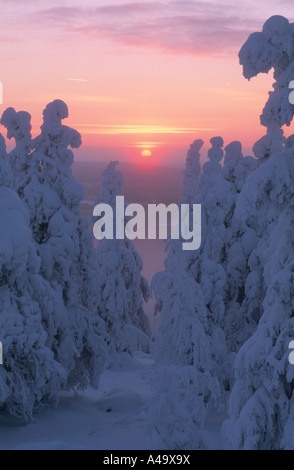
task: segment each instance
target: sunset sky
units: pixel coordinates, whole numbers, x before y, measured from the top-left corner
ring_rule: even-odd
[[[264,21],[273,14],[281,14],[293,22],[294,10],[293,0],[207,1],[180,0],[176,1],[92,0],[77,1],[33,0],[0,0],[1,30],[0,73],[4,102],[0,110],[12,105],[17,110],[27,110],[32,114],[33,136],[38,133],[43,109],[48,102],[56,98],[62,99],[68,104],[70,116],[66,123],[76,128],[82,134],[85,158],[101,158],[101,154],[116,156],[122,160],[141,158],[155,159],[159,163],[178,158],[176,150],[186,149],[195,138],[202,138],[207,144],[211,136],[222,135],[226,143],[232,140],[240,140],[247,151],[264,132],[259,123],[259,117],[273,81],[272,76],[260,76],[248,82],[242,75],[242,69],[238,61],[238,51],[251,32],[261,30]],[[143,149],[151,150],[152,156],[140,157]],[[80,150],[77,158],[83,158]],[[287,128],[286,135],[293,132]]]

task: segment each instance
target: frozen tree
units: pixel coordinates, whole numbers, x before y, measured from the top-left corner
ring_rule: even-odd
[[[112,352],[141,350],[148,351],[150,344],[150,332],[149,321],[143,310],[143,303],[149,299],[149,285],[141,273],[143,266],[142,260],[139,254],[135,249],[133,243],[128,239],[103,239],[98,242],[96,253],[100,274],[98,288],[101,298],[101,314],[105,321],[108,333],[108,341]],[[114,220],[116,220],[116,196],[122,195],[123,185],[123,179],[120,171],[116,169],[118,162],[110,162],[103,174],[102,183],[96,204],[103,202],[112,207]]]
[[[200,156],[200,150],[204,142],[200,139],[196,139],[191,145],[187,153],[185,169],[183,172],[184,177],[183,182],[183,191],[182,198],[180,203],[193,203],[197,194],[199,190],[199,185],[201,173]]]
[[[257,237],[254,231],[235,215],[235,209],[239,194],[249,174],[257,168],[257,160],[251,157],[243,157],[241,144],[237,142],[230,143],[225,149],[224,167],[220,163],[223,157],[223,138],[214,136],[210,141],[213,147],[208,151],[208,160],[203,166],[203,173],[200,178],[194,199],[194,203],[202,203],[202,240],[200,249],[195,252],[189,252],[182,255],[186,266],[187,273],[200,285],[203,296],[203,300],[207,310],[207,333],[211,337],[212,351],[222,392],[229,392],[234,381],[233,364],[236,351],[250,335],[258,320],[258,315],[253,316],[248,321],[244,303],[245,297],[245,284],[249,273],[248,260],[257,242]],[[186,192],[184,179],[183,194]]]
[[[197,367],[206,361],[209,361],[209,352],[205,343],[205,330],[207,330],[207,313],[204,305],[202,293],[200,287],[192,278],[187,276],[184,256],[185,254],[182,249],[180,240],[172,240],[168,242],[167,248],[169,251],[165,264],[167,271],[156,273],[152,281],[151,288],[155,296],[157,313],[160,312],[160,325],[155,334],[155,338],[154,355],[158,363],[169,364],[177,366],[196,364]],[[203,353],[202,360],[205,356],[205,361],[197,360]]]
[[[258,141],[254,147],[254,153],[263,163],[271,155],[279,152],[284,148],[285,140],[281,127],[285,125],[289,126],[293,117],[293,106],[289,101],[289,83],[293,80],[294,74],[294,26],[285,18],[281,16],[273,16],[264,23],[262,31],[251,34],[239,52],[240,63],[243,67],[243,74],[245,78],[250,79],[260,73],[267,73],[273,68],[275,83],[272,85],[274,90],[269,92],[269,98],[264,108],[260,118],[261,124],[267,128],[267,134]]]
[[[245,296],[244,292],[246,279],[249,272],[247,264],[248,259],[257,242],[255,232],[247,227],[235,214],[235,209],[239,194],[249,174],[257,168],[257,161],[251,157],[243,157],[241,143],[235,141],[226,146],[223,168],[220,163],[223,157],[223,138],[215,137],[210,140],[212,147],[208,152],[208,160],[203,167],[203,173],[200,180],[200,189],[195,201],[202,204],[202,241],[200,249],[195,253],[191,252],[187,265],[189,274],[200,284],[208,314],[209,333],[212,339],[212,349],[216,348],[213,354],[218,364],[218,375],[223,391],[229,391],[234,381],[233,364],[235,353],[243,342],[247,339],[256,323],[250,320],[248,328],[243,328],[247,321],[246,311],[241,309]]]
[[[242,151],[242,147],[241,143],[237,141],[233,141],[225,147],[224,165],[222,170],[223,178],[232,183],[232,191],[235,193],[239,193],[244,185],[247,178],[257,167],[257,160],[250,156],[243,157]]]
[[[262,315],[257,328],[251,337],[244,344],[238,353],[235,366],[236,380],[230,400],[230,420],[224,425],[224,431],[234,449],[293,449],[293,387],[294,371],[288,360],[288,343],[294,336],[293,307],[293,274],[294,270],[293,231],[294,214],[291,201],[293,197],[293,160],[293,147],[282,153],[271,157],[269,161],[249,177],[240,195],[236,212],[259,237],[258,245],[251,255],[253,259],[249,279],[256,305],[261,311]]]
[[[10,108],[4,112],[1,121],[7,128],[7,136],[16,138],[16,146],[11,155],[14,174],[19,174],[16,189],[29,210],[31,227],[41,261],[40,272],[43,278],[48,281],[50,288],[43,289],[42,295],[44,299],[42,311],[43,323],[48,334],[47,343],[54,353],[54,357],[67,371],[67,388],[77,387],[84,388],[89,383],[96,388],[106,357],[106,349],[103,341],[104,323],[97,313],[99,302],[97,290],[99,271],[94,259],[93,239],[88,229],[87,221],[80,216],[79,204],[83,196],[82,186],[73,178],[71,168],[73,153],[68,147],[76,148],[82,143],[78,132],[62,124],[61,120],[68,115],[67,106],[60,99],[48,104],[43,113],[44,122],[41,128],[41,134],[31,142],[29,137],[28,113],[17,113]],[[17,162],[24,162],[20,167]]]
[[[226,220],[225,225],[226,227],[225,238],[222,249],[222,265],[226,273],[226,280],[224,292],[225,315],[224,320],[224,327],[229,351],[236,352],[244,342],[249,337],[259,318],[257,315],[251,317],[251,309],[254,304],[254,299],[250,298],[249,306],[246,301],[245,286],[249,272],[249,258],[257,243],[257,237],[254,231],[247,226],[235,213],[235,208],[239,194],[244,185],[247,178],[257,167],[257,160],[252,157],[248,156],[244,158],[242,152],[242,147],[240,142],[234,141],[227,145],[225,149],[224,165],[222,170],[222,174],[225,180],[231,184],[231,194],[233,203],[232,210]]]
[[[253,152],[255,156],[258,160],[260,164],[264,163],[270,156],[282,151],[284,147],[286,139],[285,139],[283,130],[276,126],[271,126],[267,128],[267,132],[265,136],[261,137],[253,146]]]
[[[205,400],[209,400],[209,406],[217,395],[217,386],[211,378],[209,373],[201,372],[194,366],[169,366],[163,365],[155,368],[153,380],[153,397],[149,408],[148,421],[148,430],[152,444],[152,448],[168,449],[172,450],[209,449],[210,447],[211,436],[203,431],[206,421],[206,415],[209,408]]]
[[[16,112],[15,109],[10,107],[5,110],[1,118],[1,124],[7,128],[7,135],[8,139],[14,138],[16,144],[14,149],[10,152],[9,157],[11,163],[13,175],[13,186],[20,194],[25,183],[26,172],[29,167],[30,163],[29,159],[31,134],[30,133],[31,129],[30,114],[24,111]]]
[[[155,358],[154,395],[150,408],[150,427],[155,439],[160,439],[164,448],[179,449],[208,448],[209,444],[202,432],[208,410],[218,408],[223,386],[219,387],[219,379],[223,381],[223,367],[225,367],[225,336],[221,326],[223,314],[223,304],[220,308],[225,280],[225,273],[219,264],[220,254],[214,245],[206,246],[206,238],[212,225],[209,221],[209,213],[214,207],[216,194],[218,200],[226,197],[230,185],[226,182],[221,183],[221,165],[223,140],[219,136],[211,139],[212,147],[209,151],[209,161],[204,164],[202,176],[199,164],[199,151],[204,141],[198,139],[191,145],[187,155],[182,194],[181,203],[202,204],[202,243],[199,251],[182,251],[181,240],[170,240],[167,245],[167,256],[165,262],[165,272],[157,273],[152,280],[151,287],[156,299],[155,312],[160,314],[160,325],[155,335],[154,352]],[[214,224],[217,218],[213,216]]]
[[[183,194],[181,202],[198,203],[202,208],[202,239],[200,249],[195,252],[193,251],[183,253],[177,264],[184,263],[186,274],[199,284],[206,311],[206,323],[205,332],[210,337],[211,345],[211,355],[215,364],[214,368],[220,381],[222,394],[228,389],[233,375],[226,344],[225,331],[225,304],[224,300],[226,284],[225,257],[225,249],[228,244],[231,233],[229,226],[235,206],[236,198],[232,189],[232,183],[223,179],[223,169],[220,163],[223,157],[223,138],[214,136],[210,141],[212,147],[208,152],[208,160],[203,166],[202,173],[199,179],[199,172],[188,171],[190,166],[186,165],[185,176],[183,184]],[[173,243],[169,243],[169,255],[166,261],[167,269],[170,270],[169,264],[173,263],[174,252]],[[202,145],[202,141],[196,141],[198,151]],[[193,196],[191,188],[196,188]]]
[[[3,366],[0,366],[0,410],[26,421],[32,420],[33,413],[58,403],[58,394],[66,380],[66,373],[60,364],[54,360],[53,354],[46,344],[47,336],[42,324],[42,302],[34,297],[35,290],[43,291],[44,281],[39,274],[40,263],[28,224],[29,216],[17,194],[7,187],[11,185],[12,175],[9,165],[5,158],[6,151],[2,135],[0,135],[0,217],[1,223],[0,258],[1,297],[0,306],[0,339],[3,345]]]
[[[155,441],[160,441],[164,449],[192,449],[207,448],[208,444],[202,432],[208,410],[217,408],[219,396],[218,383],[215,370],[216,364],[213,360],[211,353],[211,339],[208,334],[207,312],[200,287],[192,277],[188,276],[180,241],[171,240],[168,244],[169,253],[166,262],[166,271],[157,273],[152,280],[151,288],[155,296],[157,310],[160,314],[160,325],[155,334],[154,352],[155,362],[155,371],[153,379],[154,394],[149,411],[151,434]]]
[[[0,185],[3,186],[10,188],[12,187],[12,180],[13,180],[11,167],[9,163],[7,154],[6,150],[6,146],[4,138],[1,133],[0,136],[0,163],[1,167],[0,176]]]
[[[203,200],[206,196],[207,192],[209,192],[209,185],[218,181],[220,177],[222,169],[220,162],[223,157],[223,145],[224,143],[222,137],[214,137],[209,140],[212,146],[208,151],[208,161],[205,162],[202,169],[201,184],[201,199]]]
[[[258,266],[258,259],[256,250],[258,238],[254,230],[249,227],[234,213],[227,231],[226,243],[224,246],[224,253],[223,264],[226,274],[226,282],[224,292],[225,315],[224,322],[224,328],[226,335],[227,344],[229,351],[234,352],[238,351],[240,347],[250,336],[253,330],[255,329],[261,314],[258,292],[262,293],[262,285],[260,279],[255,270]],[[252,276],[251,269],[255,272]]]
[[[231,368],[228,363],[228,357],[225,338],[224,325],[225,308],[224,297],[226,282],[226,273],[224,267],[224,248],[227,242],[229,222],[233,213],[235,205],[235,197],[232,191],[231,183],[223,179],[221,161],[223,157],[223,138],[214,136],[210,141],[213,147],[208,151],[208,160],[203,166],[203,171],[200,181],[200,189],[195,201],[202,204],[202,240],[200,249],[195,252],[188,252],[187,273],[200,285],[205,305],[207,310],[208,332],[212,342],[212,354],[218,366],[217,371],[223,393],[228,388],[232,373]]]
[[[98,204],[102,202],[107,204],[111,206],[115,211],[116,203],[116,197],[123,194],[123,177],[120,171],[116,168],[120,162],[117,161],[110,161],[108,165],[102,174],[102,180],[100,189],[99,194],[94,204]]]

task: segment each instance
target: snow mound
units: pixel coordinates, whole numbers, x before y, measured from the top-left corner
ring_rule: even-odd
[[[20,445],[13,448],[12,450],[85,450],[88,448],[84,446],[77,446],[76,444],[72,445],[67,443],[63,441],[55,440],[52,441],[45,442],[25,443]]]
[[[105,393],[101,399],[98,404],[98,409],[107,412],[123,413],[130,412],[136,408],[141,408],[144,404],[143,400],[139,394],[133,390],[128,388],[115,388]]]

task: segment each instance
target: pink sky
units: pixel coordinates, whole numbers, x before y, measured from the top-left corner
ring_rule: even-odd
[[[32,115],[33,135],[37,134],[41,122],[42,110],[48,102],[56,98],[63,99],[69,106],[70,118],[66,121],[82,133],[84,146],[118,148],[112,152],[123,159],[140,157],[143,148],[149,148],[159,163],[169,154],[169,149],[187,148],[194,139],[202,138],[207,144],[211,136],[222,135],[226,144],[233,140],[240,140],[247,151],[264,132],[259,123],[259,118],[273,80],[271,76],[261,76],[249,82],[243,78],[237,55],[240,48],[251,32],[261,30],[264,21],[273,14],[281,14],[293,21],[293,0],[274,1],[270,0],[252,1],[192,1],[188,0],[154,1],[112,0],[92,1],[0,0],[1,27],[0,78],[4,91],[4,102],[1,109],[11,105],[18,110],[28,110]],[[294,131],[287,128],[286,135]]]

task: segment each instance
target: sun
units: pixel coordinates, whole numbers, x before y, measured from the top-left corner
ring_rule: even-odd
[[[152,154],[150,150],[146,149],[142,151],[141,155],[144,157],[150,157]]]

